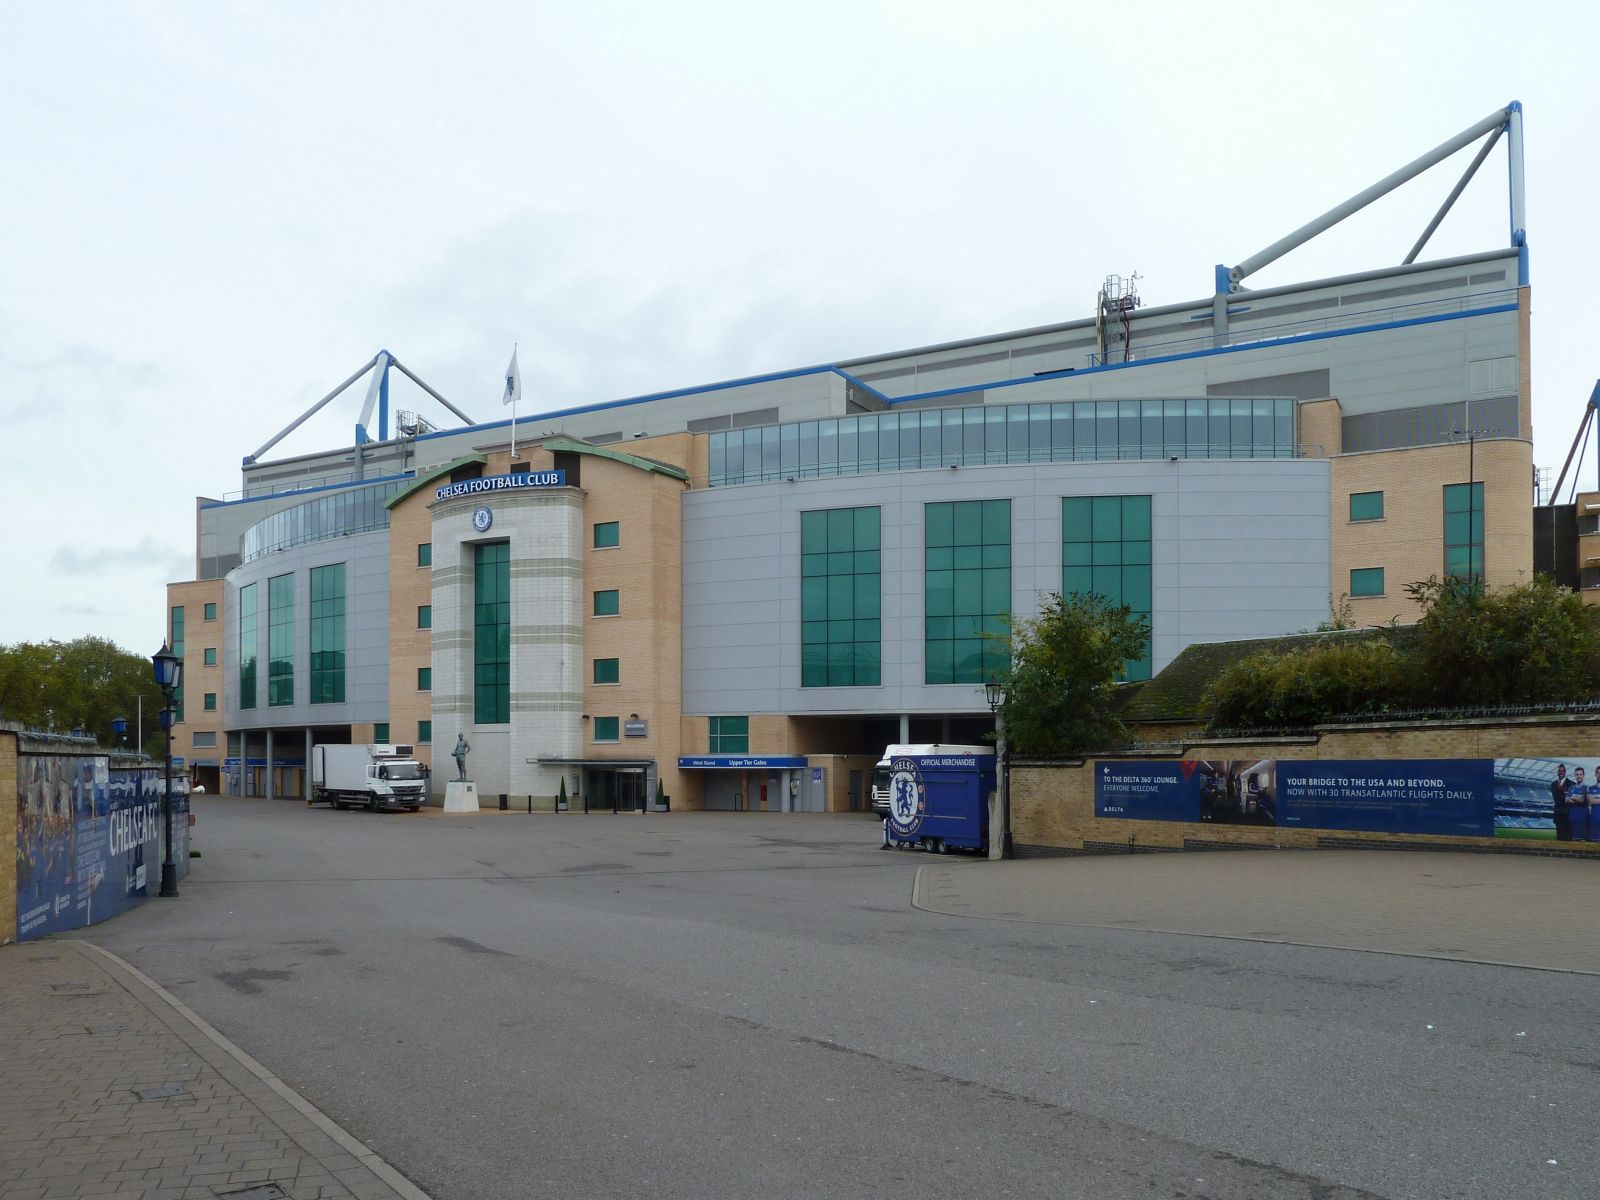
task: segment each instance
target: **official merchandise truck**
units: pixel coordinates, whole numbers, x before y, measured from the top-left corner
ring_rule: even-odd
[[[872,776],[873,809],[884,817],[884,845],[905,848],[917,846],[935,852],[957,849],[987,851],[989,798],[996,785],[995,750],[993,746],[934,744],[893,744],[887,747]]]
[[[326,802],[339,809],[356,806],[377,810],[402,808],[415,813],[427,798],[426,768],[412,757],[413,747],[406,745],[372,744],[326,744],[314,746],[312,752],[312,788],[307,803]]]

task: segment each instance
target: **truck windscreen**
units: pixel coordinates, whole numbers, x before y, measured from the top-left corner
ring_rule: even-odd
[[[420,765],[413,762],[406,762],[400,763],[390,762],[383,765],[385,777],[392,780],[415,780],[422,778]]]

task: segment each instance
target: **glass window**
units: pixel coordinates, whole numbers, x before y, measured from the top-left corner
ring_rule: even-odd
[[[422,692],[431,691],[431,667],[419,667],[417,670],[417,690]]]
[[[714,754],[749,754],[749,718],[745,716],[709,717],[709,737],[708,752]]]
[[[620,609],[620,594],[618,589],[597,591],[593,593],[593,616],[604,616],[619,615]]]
[[[1149,620],[1152,616],[1151,496],[1064,497],[1062,504],[1062,595],[1096,594]],[[1143,655],[1124,664],[1123,679],[1131,681],[1151,678],[1150,646],[1148,640]]]
[[[431,543],[422,543],[417,545],[417,567],[431,567]]]
[[[597,523],[593,526],[593,547],[597,549],[618,547],[620,540],[620,523],[616,521]]]
[[[616,684],[620,682],[620,660],[616,658],[593,659],[593,683],[598,684]]]
[[[431,720],[419,720],[418,725],[417,744],[431,744],[431,732]]]
[[[254,709],[257,704],[257,584],[253,583],[241,588],[239,594],[239,657],[240,709]]]
[[[593,719],[593,742],[598,743],[611,743],[620,741],[620,719],[616,716],[598,716]]]
[[[311,650],[310,703],[342,703],[345,699],[345,564],[334,564],[311,569],[311,619],[310,632]]]
[[[204,693],[204,711],[215,711],[217,707],[217,693]]]
[[[509,722],[510,634],[509,542],[493,542],[474,545],[474,719],[477,724],[501,724]]]
[[[206,666],[213,666],[217,665],[217,648],[213,647],[206,647],[203,653],[203,664]]]
[[[217,620],[217,604],[214,602],[206,602],[203,611],[205,621],[209,622]]]
[[[1003,630],[999,618],[1010,610],[1010,500],[933,503],[925,506],[925,683],[980,683],[1004,669],[1009,656],[1005,638],[992,639],[983,635]]]
[[[1445,485],[1443,489],[1445,573],[1449,577],[1482,582],[1484,575],[1484,539],[1485,519],[1483,483]]]
[[[170,636],[169,645],[172,653],[181,659],[185,656],[185,610],[183,606],[173,606],[170,611]],[[174,722],[184,721],[182,700],[184,690],[181,686],[174,690]]]
[[[880,509],[876,507],[808,511],[801,514],[801,604],[802,683],[804,687],[839,686],[876,686],[881,683],[879,618],[881,601]]]
[[[431,604],[418,606],[417,613],[417,629],[431,629],[432,625],[432,619]]]
[[[294,704],[293,627],[294,581],[291,573],[268,579],[268,639],[269,645],[268,706],[287,706]]]
[[[1385,590],[1384,579],[1384,567],[1352,569],[1350,573],[1350,596],[1355,597],[1382,596]]]
[[[198,749],[215,748],[217,744],[217,736],[215,731],[195,731],[192,736],[192,746]]]
[[[1381,490],[1372,492],[1354,493],[1349,496],[1349,518],[1351,522],[1379,520],[1384,518],[1384,494]]]

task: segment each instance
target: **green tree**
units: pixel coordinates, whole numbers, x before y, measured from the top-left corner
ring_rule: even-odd
[[[1600,697],[1600,611],[1583,603],[1580,596],[1542,575],[1528,582],[1493,590],[1460,580],[1430,579],[1406,588],[1423,606],[1414,666],[1427,702],[1444,706],[1585,702]]]
[[[1363,637],[1327,637],[1288,654],[1259,654],[1227,666],[1209,686],[1200,701],[1213,729],[1244,728],[1305,728],[1344,713],[1373,711],[1406,705],[1412,701],[1411,676],[1406,659],[1382,634],[1375,631]]]
[[[1043,597],[1038,618],[1009,620],[1010,667],[1004,677],[1005,697],[1001,708],[1010,749],[1029,754],[1070,755],[1114,745],[1126,738],[1126,730],[1115,711],[1113,689],[1127,662],[1143,654],[1149,635],[1149,620],[1096,595],[1050,593]]]
[[[133,749],[139,704],[142,695],[146,752],[161,754],[164,740],[159,725],[161,694],[153,680],[150,659],[126,651],[104,638],[86,637],[67,642],[21,643],[0,647],[0,717],[37,729],[61,731],[82,728],[108,746],[113,744],[112,719],[121,715],[129,721],[128,744]]]

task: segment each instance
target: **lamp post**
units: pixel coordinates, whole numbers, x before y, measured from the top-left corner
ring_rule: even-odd
[[[118,749],[125,748],[128,723],[126,717],[118,716],[112,719],[112,730],[115,736]]]
[[[171,652],[165,641],[161,648],[152,658],[155,681],[163,693],[164,706],[161,715],[161,723],[166,732],[165,769],[165,787],[163,811],[165,839],[159,896],[164,897],[177,897],[176,870],[173,858],[172,811],[172,731],[175,693],[180,684],[183,671],[183,660]]]
[[[1012,856],[1009,810],[1008,777],[1008,750],[1006,745],[1003,706],[1005,697],[1004,686],[999,680],[991,678],[985,685],[985,696],[995,720],[998,771],[994,805],[990,814],[989,859],[998,861]]]

